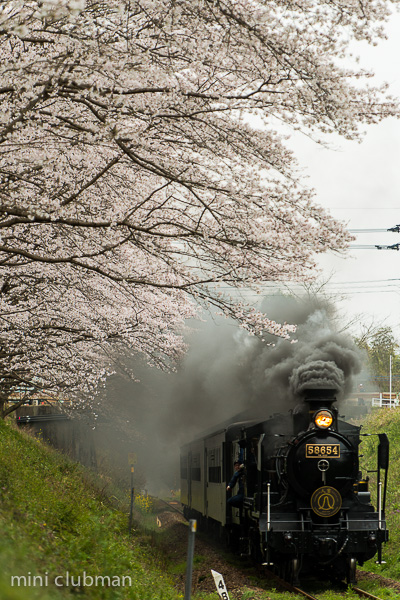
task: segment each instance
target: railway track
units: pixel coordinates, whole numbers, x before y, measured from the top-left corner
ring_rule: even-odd
[[[354,591],[357,595],[363,598],[367,598],[371,600],[383,600],[368,592],[357,587],[351,586],[350,589]],[[295,587],[291,590],[297,594],[301,595],[310,600],[318,600],[318,598],[308,593],[300,588]]]
[[[173,510],[177,512],[182,515],[183,515],[183,512],[181,503],[178,501],[166,501],[162,499],[158,498],[158,501],[164,504]]]
[[[361,597],[369,598],[371,600],[382,600],[376,596],[369,593],[357,587],[353,586],[351,586],[351,589]]]
[[[267,569],[268,577],[271,578],[279,584],[288,591],[295,593],[304,597],[310,600],[319,600],[317,597],[298,587],[293,585],[282,579]],[[355,592],[359,596],[363,598],[367,598],[371,600],[382,600],[382,599],[362,589],[352,585],[353,586],[349,586],[349,589]]]
[[[291,586],[290,583],[288,587],[287,586],[288,591],[291,591],[308,599],[309,600],[319,600],[318,597],[314,596],[310,594],[304,590],[295,586]],[[349,588],[359,596],[363,598],[367,598],[371,600],[382,600],[382,599],[366,591],[354,586],[352,586]]]

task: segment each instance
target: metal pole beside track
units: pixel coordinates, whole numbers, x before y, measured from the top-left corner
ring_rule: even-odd
[[[129,533],[131,532],[133,523],[133,509],[135,493],[134,484],[134,465],[137,461],[136,453],[129,452],[128,456],[128,460],[130,465],[131,477],[131,482],[130,505],[130,512],[129,516],[128,529]]]
[[[133,523],[133,515],[134,495],[134,485],[133,478],[134,468],[132,464],[131,469],[131,483],[130,504],[130,510],[128,528],[129,533],[131,532]]]
[[[184,600],[190,600],[191,596],[193,565],[195,535],[197,527],[197,520],[193,519],[189,521],[188,547],[186,572],[185,593]]]

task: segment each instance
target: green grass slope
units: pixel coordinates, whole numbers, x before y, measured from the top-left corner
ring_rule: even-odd
[[[0,599],[5,600],[55,600],[73,597],[104,599],[161,600],[176,600],[183,597],[173,588],[173,582],[161,570],[150,550],[127,533],[127,519],[125,515],[110,507],[101,493],[85,479],[85,470],[41,443],[15,430],[8,424],[0,421],[0,563],[2,567],[0,577]]]
[[[386,516],[389,532],[389,542],[383,546],[383,557],[385,564],[379,565],[375,564],[376,557],[364,565],[364,569],[375,572],[387,577],[400,581],[400,409],[377,409],[363,421],[362,433],[372,434],[385,433],[389,436],[390,448],[389,473],[387,491]],[[360,447],[360,455],[364,455],[359,461],[365,475],[366,470],[373,471],[377,469],[377,451],[378,439],[375,434],[364,438]],[[376,473],[370,473],[370,487],[373,505],[377,507],[376,480]]]

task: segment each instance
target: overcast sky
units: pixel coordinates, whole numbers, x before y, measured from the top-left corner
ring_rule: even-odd
[[[329,209],[333,216],[348,223],[349,229],[386,229],[400,224],[400,120],[391,119],[370,127],[362,143],[341,141],[339,150],[327,150],[303,138],[301,142],[296,139],[294,145],[298,159],[309,175],[309,183],[316,189],[318,203]],[[396,335],[400,340],[400,250],[357,249],[353,248],[347,258],[323,257],[320,262],[326,277],[334,273],[327,288],[333,292],[346,293],[346,300],[339,305],[350,317],[362,313],[364,322],[389,325],[395,329]],[[389,39],[380,43],[378,47],[362,46],[358,51],[362,66],[374,68],[379,81],[387,81],[391,87],[392,94],[400,97],[400,15],[395,13],[387,27]],[[400,233],[372,232],[358,234],[352,246],[381,244],[390,245],[400,242]]]

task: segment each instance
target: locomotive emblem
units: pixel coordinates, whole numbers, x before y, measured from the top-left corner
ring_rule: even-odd
[[[340,493],[334,488],[330,486],[324,486],[314,491],[311,497],[311,501],[310,502],[312,510],[320,517],[329,517],[335,515],[340,509],[342,505],[342,499]]]

